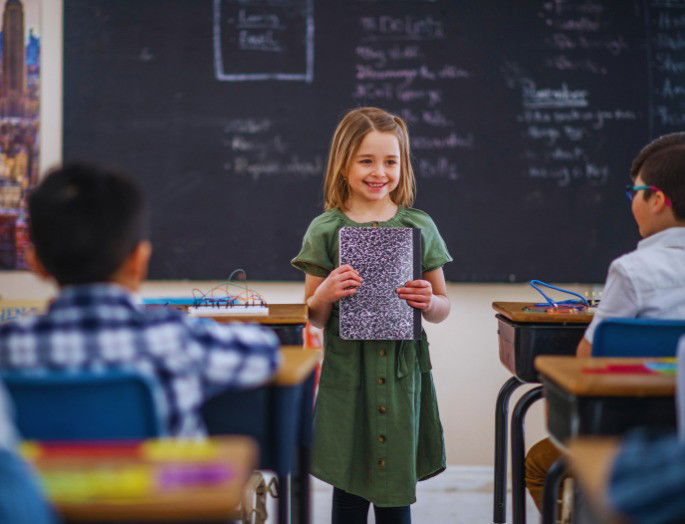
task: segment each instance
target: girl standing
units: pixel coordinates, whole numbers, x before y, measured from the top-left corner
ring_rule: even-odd
[[[377,523],[411,523],[409,505],[415,502],[415,482],[434,476],[445,469],[445,452],[425,332],[418,341],[362,341],[344,340],[339,337],[338,299],[357,293],[362,280],[356,270],[348,265],[338,266],[338,230],[342,227],[413,227],[422,229],[422,279],[410,281],[396,291],[411,306],[421,310],[423,318],[431,322],[442,322],[450,310],[442,266],[452,260],[434,223],[426,213],[410,207],[414,200],[415,180],[411,164],[407,126],[402,119],[377,108],[367,107],[352,110],[342,119],[333,136],[324,185],[325,212],[314,219],[305,234],[301,251],[291,263],[305,272],[305,296],[311,323],[324,329],[325,354],[314,419],[314,442],[311,473],[334,486],[332,524],[366,523],[369,503],[373,503]]]

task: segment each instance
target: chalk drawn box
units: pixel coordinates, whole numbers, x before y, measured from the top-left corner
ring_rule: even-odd
[[[342,227],[339,231],[340,265],[348,264],[358,271],[363,281],[356,294],[340,300],[339,337],[349,340],[414,340],[421,337],[421,314],[419,310],[411,307],[397,295],[396,289],[409,281],[421,278],[421,230],[416,228]]]
[[[213,38],[215,75],[217,80],[225,82],[258,81],[268,80],[312,82],[314,65],[314,29],[313,0],[213,0]]]

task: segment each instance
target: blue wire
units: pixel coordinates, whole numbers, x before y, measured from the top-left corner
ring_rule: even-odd
[[[586,306],[590,306],[585,298],[579,294],[572,291],[557,287],[538,280],[530,280],[530,285],[544,297],[548,305],[555,307],[559,305],[573,305],[582,304]],[[554,301],[537,286],[539,285],[558,291],[578,297],[580,300],[569,299],[562,301]]]

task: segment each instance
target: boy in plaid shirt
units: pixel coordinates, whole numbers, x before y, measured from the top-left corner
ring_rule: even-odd
[[[141,192],[131,180],[119,174],[85,165],[69,165],[51,172],[32,193],[29,200],[31,247],[26,255],[32,270],[40,276],[56,283],[60,292],[44,315],[24,318],[0,326],[0,368],[30,370],[91,370],[117,368],[132,368],[152,377],[160,389],[159,404],[170,436],[200,436],[205,432],[198,410],[205,399],[223,389],[253,387],[266,381],[276,369],[278,340],[270,330],[250,325],[222,325],[204,320],[190,318],[174,310],[146,311],[139,307],[134,295],[146,276],[151,247],[146,235],[146,206]]]

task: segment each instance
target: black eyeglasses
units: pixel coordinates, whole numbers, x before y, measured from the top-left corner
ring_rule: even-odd
[[[671,201],[669,197],[659,188],[655,186],[651,185],[627,185],[625,189],[626,189],[626,195],[629,201],[633,202],[632,201],[636,192],[642,190],[646,190],[659,191],[664,194],[665,202],[667,206],[671,206]]]

